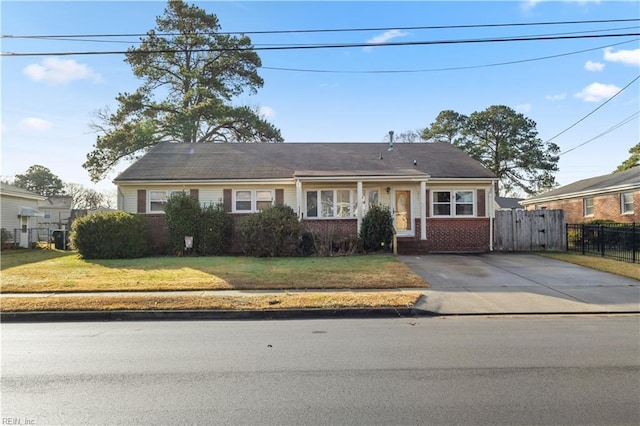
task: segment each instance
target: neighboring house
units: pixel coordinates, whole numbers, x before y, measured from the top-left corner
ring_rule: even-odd
[[[275,204],[291,206],[309,231],[339,236],[357,235],[364,214],[371,204],[378,203],[391,209],[398,238],[398,250],[405,253],[450,252],[486,252],[492,248],[493,184],[497,178],[491,172],[453,145],[441,143],[407,144],[362,143],[201,144],[160,143],[113,180],[118,190],[118,210],[148,215],[152,244],[161,244],[166,234],[164,210],[168,199],[174,191],[187,191],[204,205],[221,203],[236,222],[247,215]],[[237,237],[230,251],[238,252]]]
[[[70,225],[69,220],[71,216],[71,209],[73,201],[72,196],[51,196],[38,203],[38,208],[45,216],[39,220],[39,226],[41,227],[55,229],[61,229]]]
[[[0,183],[0,200],[1,206],[0,227],[6,229],[12,234],[14,242],[22,247],[29,247],[29,243],[37,241],[37,234],[32,235],[31,228],[37,228],[37,220],[45,215],[38,210],[38,203],[46,198],[30,191],[8,184]]]
[[[625,171],[581,180],[537,196],[526,199],[522,203],[527,210],[540,209],[564,209],[567,223],[580,223],[595,220],[611,220],[622,223],[640,223],[640,167],[635,167]]]
[[[524,209],[523,205],[519,203],[525,199],[522,198],[501,197],[495,196],[495,210],[507,210]]]

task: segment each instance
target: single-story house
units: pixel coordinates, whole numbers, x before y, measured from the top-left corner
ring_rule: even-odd
[[[64,227],[69,227],[73,200],[71,196],[62,195],[60,196],[51,196],[42,201],[39,201],[38,208],[45,216],[40,220],[40,226],[55,229],[61,229]]]
[[[46,198],[33,192],[11,185],[4,183],[0,183],[0,202],[1,206],[0,227],[5,229],[11,233],[14,242],[22,247],[29,247],[29,243],[37,240],[37,234],[32,237],[31,232],[31,228],[37,228],[38,219],[45,215],[38,210],[38,202],[45,200]]]
[[[442,143],[399,144],[371,143],[196,144],[160,143],[116,177],[119,210],[146,215],[149,220],[152,244],[161,244],[165,234],[164,208],[173,191],[187,191],[204,205],[222,203],[235,221],[274,204],[291,206],[309,231],[334,235],[357,235],[365,213],[371,204],[378,203],[391,209],[398,238],[398,251],[406,253],[450,252],[485,252],[492,249],[494,207],[494,174],[454,145]],[[234,244],[230,252],[239,250]]]
[[[521,202],[527,210],[540,209],[564,209],[567,223],[578,223],[589,222],[593,220],[611,220],[621,223],[640,223],[640,167],[634,167],[628,170],[581,180],[537,196],[529,198]]]

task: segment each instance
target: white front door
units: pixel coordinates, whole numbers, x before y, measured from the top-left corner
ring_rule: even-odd
[[[393,200],[394,204],[393,208],[394,218],[394,225],[398,235],[413,235],[413,222],[411,192],[410,190],[395,190]]]

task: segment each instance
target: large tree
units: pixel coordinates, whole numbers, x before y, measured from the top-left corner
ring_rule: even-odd
[[[534,121],[504,105],[494,105],[483,111],[472,113],[468,118],[451,111],[444,111],[439,115],[446,114],[442,120],[436,119],[436,123],[444,125],[429,128],[432,135],[443,135],[438,140],[446,141],[445,137],[493,172],[498,178],[494,188],[497,195],[525,193],[531,195],[548,190],[556,186],[554,174],[558,169],[559,147],[553,143],[545,143],[539,138]]]
[[[61,179],[50,171],[48,168],[41,165],[34,165],[29,167],[25,173],[16,175],[14,181],[15,186],[26,189],[46,197],[54,196],[63,194],[63,183]]]
[[[98,135],[93,151],[89,153],[83,166],[87,169],[93,181],[100,181],[120,160],[134,158],[161,141],[192,143],[215,142],[283,142],[280,131],[262,117],[255,108],[233,105],[231,100],[246,91],[253,94],[264,84],[257,72],[262,63],[248,36],[234,36],[221,33],[217,17],[180,0],[170,0],[163,16],[156,17],[157,26],[141,39],[141,44],[128,50],[125,61],[132,67],[133,73],[144,83],[133,93],[122,93],[117,96],[118,109],[113,113],[106,109],[98,113],[98,122],[92,124]]]
[[[619,172],[627,170],[636,167],[640,166],[640,143],[636,144],[636,145],[629,149],[630,157],[624,161],[618,166],[614,172]]]
[[[468,117],[452,110],[444,110],[439,113],[434,122],[428,127],[423,130],[421,136],[424,141],[431,142],[454,143],[461,137],[461,133],[466,124]]]

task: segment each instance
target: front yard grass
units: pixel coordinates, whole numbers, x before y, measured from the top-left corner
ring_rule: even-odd
[[[637,264],[620,261],[597,256],[584,255],[576,253],[566,252],[543,252],[545,253],[538,253],[543,256],[571,263],[601,271],[615,274],[635,279],[640,281],[640,266]]]
[[[7,293],[138,291],[201,290],[285,290],[308,289],[387,289],[427,287],[426,283],[392,255],[350,256],[345,257],[273,258],[229,257],[158,257],[118,260],[82,260],[76,254],[51,250],[8,250],[2,252],[0,263],[0,291]]]

